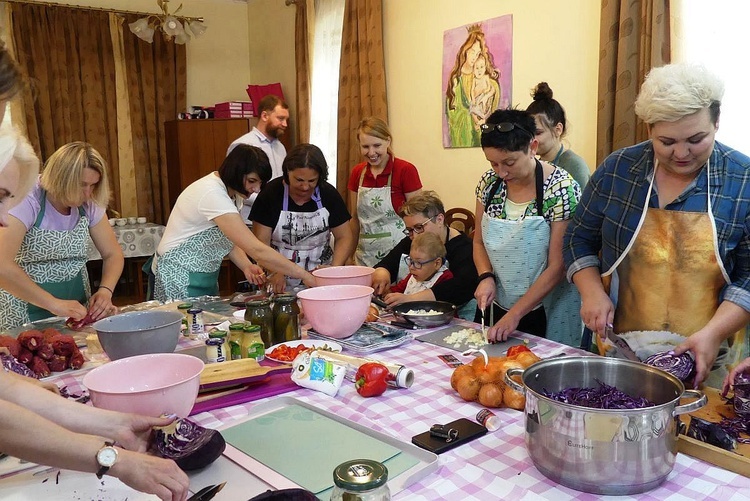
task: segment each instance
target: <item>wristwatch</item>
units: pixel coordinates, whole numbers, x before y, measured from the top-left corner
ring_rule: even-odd
[[[100,470],[97,473],[97,478],[101,479],[116,462],[118,455],[118,451],[114,446],[114,442],[105,442],[104,446],[97,452],[96,457],[97,461],[100,466]]]

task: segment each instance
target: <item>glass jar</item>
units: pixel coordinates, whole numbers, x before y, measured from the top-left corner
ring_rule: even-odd
[[[188,330],[191,337],[196,338],[201,338],[205,339],[204,330],[203,309],[199,308],[191,308],[187,310],[188,316]]]
[[[299,324],[299,317],[300,311],[297,303],[296,296],[289,294],[282,294],[275,297],[273,310],[274,330],[274,338],[275,344],[283,342],[293,341],[301,339]]]
[[[358,459],[345,462],[336,467],[333,473],[334,485],[331,496],[331,501],[390,501],[390,489],[387,484],[388,470],[382,463],[367,459]]]
[[[229,360],[231,359],[230,350],[228,342],[228,332],[220,330],[214,330],[209,333],[209,340],[217,340],[221,343],[219,345],[218,354],[219,362]]]
[[[186,319],[189,319],[188,310],[193,308],[193,303],[182,303],[178,305],[178,311],[184,315]]]
[[[251,300],[246,302],[245,320],[253,325],[260,326],[261,336],[265,349],[277,343],[273,342],[274,336],[274,326],[272,310],[270,304],[270,300],[266,299],[259,299],[257,300]]]
[[[261,326],[250,324],[246,324],[244,327],[241,346],[242,352],[242,358],[252,358],[259,362],[265,358],[265,349],[264,342],[261,336]]]
[[[229,326],[229,358],[233,360],[242,359],[242,351],[241,347],[245,324],[246,323],[234,323]]]

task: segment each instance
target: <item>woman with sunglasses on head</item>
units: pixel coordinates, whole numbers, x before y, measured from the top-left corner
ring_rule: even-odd
[[[409,274],[409,269],[404,259],[410,257],[412,242],[415,236],[424,233],[432,233],[439,237],[446,249],[446,260],[453,277],[435,284],[430,288],[407,296],[395,295],[386,301],[391,305],[412,301],[446,301],[456,305],[461,318],[474,320],[476,308],[473,296],[477,281],[477,273],[472,257],[472,243],[469,237],[446,224],[444,207],[442,202],[434,191],[423,191],[406,201],[399,212],[406,226],[404,230],[405,237],[375,266],[372,285],[377,295],[385,295],[390,289],[391,283],[398,282]]]
[[[487,331],[490,341],[505,341],[513,331],[518,330],[579,347],[583,326],[579,315],[580,299],[576,290],[564,280],[562,253],[563,234],[581,196],[580,187],[566,171],[549,163],[536,160],[538,141],[534,133],[536,124],[532,114],[521,110],[496,110],[481,127],[481,146],[491,167],[481,178],[476,189],[476,218],[478,230],[474,238],[474,261],[480,276],[475,295],[480,310],[485,311],[494,300],[500,305],[499,320]]]

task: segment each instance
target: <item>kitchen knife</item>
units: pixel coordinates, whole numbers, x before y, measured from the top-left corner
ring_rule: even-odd
[[[217,493],[222,490],[226,483],[227,482],[222,483],[217,485],[208,486],[200,490],[188,499],[188,501],[208,501],[214,498]]]
[[[623,338],[614,333],[612,324],[606,324],[605,331],[607,337],[612,343],[617,354],[626,359],[641,362],[641,361]]]

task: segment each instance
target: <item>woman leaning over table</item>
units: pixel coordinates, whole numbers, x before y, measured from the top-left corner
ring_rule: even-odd
[[[650,140],[613,152],[595,171],[567,233],[564,252],[568,278],[576,284],[582,295],[581,315],[587,326],[602,336],[607,324],[614,324],[614,331],[623,334],[640,358],[675,347],[676,354],[690,350],[695,356],[697,368],[696,385],[704,380],[713,387],[720,387],[728,365],[739,362],[745,349],[744,328],[750,317],[750,158],[716,141],[723,88],[722,81],[701,66],[682,63],[653,69],[646,78],[634,105],[637,116],[647,124]]]
[[[72,317],[79,320],[88,315],[94,320],[115,312],[116,308],[112,303],[112,294],[122,272],[124,261],[122,251],[105,215],[106,206],[110,197],[107,170],[104,158],[90,145],[83,142],[72,142],[58,149],[48,160],[36,186],[18,205],[10,210],[6,228],[0,235],[0,328],[9,328],[52,316]],[[99,290],[91,294],[86,266],[89,236],[104,260]],[[88,302],[88,309],[82,305]]]
[[[516,329],[573,346],[579,346],[583,328],[579,315],[580,299],[575,288],[563,280],[562,240],[564,232],[580,197],[580,187],[565,170],[536,159],[538,143],[534,133],[535,123],[532,114],[519,110],[497,110],[491,114],[481,128],[482,149],[492,168],[481,177],[476,189],[476,218],[478,229],[474,238],[474,261],[479,274],[479,284],[475,293],[479,308],[485,310],[495,299],[500,306],[500,318],[488,331],[489,340],[503,341]]]
[[[446,224],[444,206],[436,192],[427,190],[419,193],[405,202],[399,212],[407,227],[402,231],[406,236],[376,265],[372,280],[372,285],[377,295],[383,295],[388,292],[391,284],[399,282],[409,274],[408,264],[412,242],[415,235],[427,232],[437,235],[445,245],[447,266],[454,277],[435,284],[432,288],[408,295],[393,295],[388,300],[389,305],[395,305],[409,301],[446,301],[456,305],[460,317],[469,320],[475,320],[476,304],[473,297],[477,282],[477,273],[472,257],[472,242],[469,237]]]
[[[352,218],[352,226],[355,240],[358,244],[355,256],[356,265],[372,266],[385,256],[402,238],[405,225],[398,213],[404,202],[419,193],[422,187],[417,168],[410,163],[394,156],[391,146],[392,138],[388,125],[381,119],[369,116],[361,121],[357,130],[357,138],[365,161],[354,167],[349,178],[348,189],[357,194],[357,201]]]
[[[253,231],[260,241],[277,249],[283,256],[307,270],[313,270],[322,265],[343,266],[354,251],[355,242],[349,221],[351,217],[341,196],[335,188],[327,182],[328,168],[323,152],[315,145],[303,143],[295,146],[288,153],[282,165],[283,177],[272,180],[256,200],[250,215],[253,225]],[[299,286],[299,280],[289,279],[281,272],[268,277],[274,292],[283,292],[287,286],[291,288]],[[331,234],[335,240],[331,246]]]
[[[265,279],[262,269],[250,261],[249,256],[268,269],[298,278],[310,286],[315,284],[314,278],[310,273],[295,265],[255,237],[245,224],[239,212],[243,202],[252,193],[258,193],[271,176],[271,169],[267,155],[258,147],[242,144],[234,148],[226,157],[219,169],[192,183],[179,196],[171,213],[152,265],[154,276],[154,297],[160,301],[218,294],[218,276],[222,261],[227,255],[251,283],[261,284]]]

